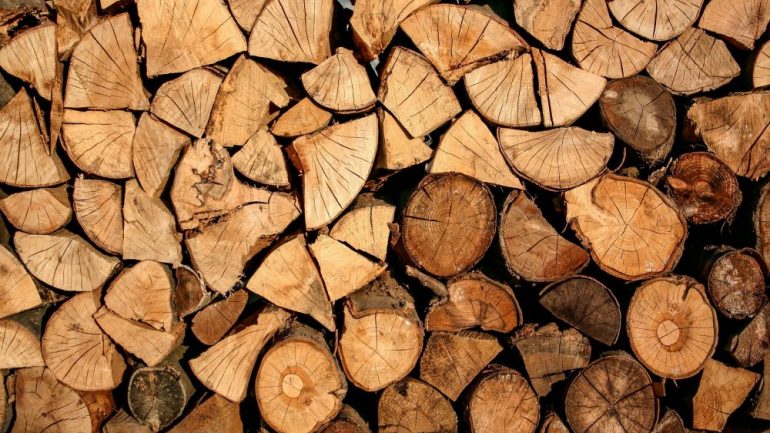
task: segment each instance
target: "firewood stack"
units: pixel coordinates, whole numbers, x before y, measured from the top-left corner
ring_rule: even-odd
[[[770,149],[770,36],[770,0],[355,0],[18,0],[0,0],[0,342],[0,433],[265,433],[683,433],[693,431],[770,432],[770,307],[766,290],[770,259]]]

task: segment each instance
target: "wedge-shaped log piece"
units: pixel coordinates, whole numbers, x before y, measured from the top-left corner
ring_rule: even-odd
[[[246,141],[244,145],[232,158],[233,165],[240,173],[252,180],[264,184],[279,187],[289,187],[290,185],[288,169],[284,155],[274,136],[265,129],[260,129]]]
[[[389,275],[385,274],[363,289],[349,296],[344,305],[344,325],[339,342],[339,359],[348,379],[359,388],[370,392],[380,390],[405,377],[414,369],[422,351],[424,332],[412,298],[405,288]]]
[[[410,50],[400,47],[395,47],[391,50],[380,75],[381,79],[378,94],[378,99],[394,116],[409,133],[413,137],[420,137],[430,133],[461,112],[461,107],[452,89],[443,82],[436,71],[424,57]]]
[[[70,57],[72,49],[89,29],[98,23],[99,19],[96,0],[54,0],[53,4],[56,10],[57,32],[57,49],[59,58],[65,60]]]
[[[421,268],[437,276],[448,277],[456,275],[469,269],[483,257],[493,240],[497,223],[496,210],[492,195],[485,185],[464,175],[456,173],[445,173],[426,176],[417,187],[409,199],[403,212],[402,229],[402,238],[405,249],[411,260]],[[437,251],[446,251],[446,254],[437,254]]]
[[[278,109],[286,107],[290,101],[290,97],[285,80],[273,71],[246,57],[242,56],[235,62],[219,88],[206,130],[206,136],[225,146],[241,146],[260,128],[266,125],[277,113]]]
[[[387,111],[381,108],[377,108],[377,113],[379,121],[380,135],[380,142],[374,169],[399,170],[427,161],[433,153],[433,150],[424,142],[423,137],[412,138],[399,122]]]
[[[56,77],[57,64],[58,60],[56,48],[56,25],[44,24],[25,31],[17,35],[6,45],[0,49],[0,67],[8,73],[21,79],[32,86],[40,96],[47,100],[51,99],[52,91]]]
[[[569,325],[574,327],[584,334],[608,346],[614,346],[619,336],[622,323],[620,307],[617,300],[611,291],[601,283],[593,278],[582,276],[575,276],[552,284],[543,289],[539,295],[539,303],[556,317]]]
[[[133,177],[134,173],[132,161],[132,144],[135,131],[135,118],[131,113],[124,111],[87,111],[65,110],[62,128],[62,136],[65,149],[72,160],[80,169],[88,173],[111,179],[121,179]]]
[[[150,260],[177,265],[182,262],[182,254],[180,242],[182,236],[176,232],[176,222],[173,215],[160,198],[152,197],[143,190],[136,180],[132,179],[126,183],[123,211],[124,223],[123,260]]]
[[[42,339],[42,349],[45,362],[59,381],[75,389],[82,391],[109,390],[115,388],[120,384],[125,368],[125,364],[122,357],[108,336],[103,333],[93,317],[100,307],[100,291],[91,292],[78,294],[60,306],[51,316],[47,322]]]
[[[206,68],[200,68],[188,72],[175,79],[168,81],[160,86],[154,97],[151,108],[152,113],[169,124],[198,138],[203,136],[222,81],[221,77]]]
[[[526,51],[528,47],[525,41],[500,18],[489,10],[479,7],[444,4],[438,4],[425,7],[415,12],[401,23],[401,28],[436,68],[447,83],[454,85],[462,76],[476,68],[508,54]]]
[[[332,121],[332,114],[318,106],[311,99],[306,97],[291,107],[280,116],[271,127],[271,131],[275,136],[291,138],[313,133],[327,126]]]
[[[353,34],[353,39],[358,50],[366,60],[373,60],[388,47],[398,28],[399,24],[416,10],[424,6],[438,2],[438,0],[361,0],[356,3],[350,22]]]
[[[487,120],[498,125],[512,127],[522,127],[539,125],[541,121],[541,115],[535,98],[534,81],[532,65],[532,57],[528,52],[516,57],[510,56],[493,63],[482,66],[464,76],[464,83],[471,102],[478,112]]]
[[[729,416],[741,405],[760,378],[759,374],[739,368],[730,367],[718,361],[711,359],[706,362],[697,392],[692,400],[693,412],[693,419],[692,424],[695,429],[701,429],[717,431],[723,430]]]
[[[196,338],[202,343],[210,346],[218,342],[233,326],[245,308],[248,300],[248,293],[244,290],[236,290],[236,291],[208,305],[197,313],[192,320],[192,331]]]
[[[547,52],[539,50],[533,50],[533,56],[537,72],[537,78],[544,126],[551,127],[570,125],[583,115],[598,99],[605,87],[606,81],[603,77],[576,67]]]
[[[342,48],[338,48],[335,54],[314,68],[303,74],[301,78],[303,86],[310,97],[320,105],[335,112],[346,113],[353,113],[365,111],[374,106],[376,99],[365,68],[355,59],[352,51]]]
[[[323,281],[314,261],[306,247],[306,241],[303,235],[299,235],[279,246],[269,253],[246,284],[247,289],[263,297],[275,305],[296,312],[309,315],[329,330],[334,331],[336,327],[332,313],[332,306],[324,286]]]
[[[440,142],[429,165],[428,173],[435,173],[458,172],[469,176],[479,181],[517,189],[524,189],[523,185],[513,173],[503,157],[500,146],[492,133],[480,117],[474,111],[466,111],[447,131],[441,138]]]
[[[759,92],[757,93],[738,94],[706,101],[699,101],[693,104],[687,114],[687,118],[694,123],[695,131],[720,160],[727,164],[737,175],[756,180],[762,177],[770,171],[770,158],[766,157],[770,146],[770,135],[767,130],[770,123],[770,92]]]
[[[372,281],[385,271],[387,264],[383,262],[379,263],[373,261],[349,247],[327,235],[321,234],[309,248],[317,263],[330,299],[333,302],[346,296],[356,291]]]
[[[230,11],[238,24],[243,30],[247,32],[251,30],[257,18],[264,7],[268,2],[268,0],[227,0]]]
[[[514,2],[514,14],[516,23],[545,46],[550,49],[558,51],[563,48],[568,34],[572,28],[572,24],[581,6],[581,0],[526,0]]]
[[[530,131],[502,128],[498,128],[498,137],[503,156],[517,173],[545,188],[557,190],[569,189],[582,184],[596,177],[605,171],[607,163],[613,153],[614,145],[614,138],[613,134],[588,131],[578,127],[564,127],[541,131]]]
[[[735,362],[739,366],[748,368],[753,367],[760,362],[770,354],[770,306],[767,303],[748,324],[735,335],[731,337],[726,347],[731,357]]]
[[[85,34],[73,51],[66,83],[64,106],[68,108],[117,109],[148,110],[149,104],[139,72],[139,65],[136,50],[134,46],[134,32],[128,13],[122,13],[102,20]]]
[[[71,433],[90,433],[98,430],[99,426],[93,426],[91,417],[86,399],[80,393],[58,381],[48,368],[41,367],[18,370],[16,377],[15,389],[16,399],[16,419],[11,433],[43,432],[52,430]]]
[[[120,272],[111,283],[104,297],[104,305],[112,311],[126,319],[142,322],[156,329],[170,331],[175,320],[172,305],[172,297],[173,283],[169,269],[165,265],[152,261],[141,261],[135,265]]]
[[[49,235],[32,235],[17,231],[14,237],[14,244],[19,255],[30,273],[43,282],[60,290],[80,292],[85,291],[98,291],[119,265],[120,261],[115,257],[104,255],[79,236],[64,229],[62,229]]]
[[[770,43],[764,42],[756,55],[752,68],[752,82],[754,88],[770,85]]]
[[[17,257],[10,251],[6,247],[0,246],[0,281],[4,282],[0,287],[0,318],[7,317],[39,306],[43,303],[36,286],[35,280],[29,274]]]
[[[12,194],[0,200],[0,209],[11,224],[19,230],[33,234],[49,234],[64,226],[71,220],[72,212],[66,186],[62,186],[55,188],[44,188],[25,191]]]
[[[103,433],[152,433],[151,429],[133,417],[124,410],[119,408],[116,413],[102,426]]]
[[[640,40],[622,29],[614,26],[605,0],[586,0],[583,4],[582,8],[575,24],[571,48],[573,56],[580,67],[590,72],[609,78],[621,78],[635,75],[642,71],[656,53],[658,46],[654,43]]]
[[[178,359],[185,349],[181,348],[172,354],[170,358],[161,365],[156,367],[138,367],[130,376],[127,389],[127,404],[133,416],[154,432],[161,431],[181,416],[187,403],[195,390],[189,377],[180,364]]]
[[[672,39],[686,31],[697,19],[704,1],[700,0],[615,0],[608,3],[612,15],[628,30],[646,39],[658,41],[664,41]]]
[[[592,363],[574,379],[567,390],[565,406],[566,417],[574,433],[591,433],[624,431],[628,433],[646,433],[651,431],[655,424],[657,415],[657,403],[653,390],[651,378],[642,366],[625,353],[603,356]]]
[[[233,402],[240,402],[245,398],[249,382],[258,356],[270,338],[278,331],[285,326],[291,315],[284,310],[271,306],[265,306],[258,313],[247,319],[229,335],[197,357],[190,361],[190,367],[193,373],[204,386]]]
[[[687,227],[684,218],[678,210],[672,200],[644,181],[612,174],[607,174],[599,178],[565,193],[567,208],[567,218],[581,240],[590,250],[592,257],[601,269],[616,277],[627,280],[637,280],[671,271],[681,257],[684,241],[687,235]]]
[[[185,322],[178,322],[168,331],[159,330],[143,323],[126,319],[112,312],[107,307],[101,307],[93,317],[99,326],[113,341],[127,352],[132,354],[140,359],[147,365],[151,367],[155,366],[162,362],[174,349],[180,345],[185,333],[186,326]]]
[[[711,223],[724,219],[730,219],[736,212],[742,200],[742,194],[736,176],[727,165],[710,152],[691,152],[682,155],[673,162],[669,169],[669,174],[666,178],[669,194],[680,208],[689,222],[696,224],[704,224]]]
[[[549,411],[545,416],[538,433],[570,433],[569,429],[566,426],[562,420],[555,412]]]
[[[350,210],[337,221],[330,232],[331,237],[365,253],[384,261],[386,257],[390,234],[389,224],[393,222],[396,207],[367,194],[361,194],[353,204]]]
[[[669,155],[676,135],[676,107],[672,96],[665,88],[650,78],[642,76],[634,76],[627,78],[611,81],[606,87],[599,100],[599,105],[603,121],[614,134],[641,156],[644,161],[650,164],[657,164]]]
[[[512,369],[501,365],[492,364],[474,386],[469,396],[468,411],[468,421],[471,433],[534,433],[539,421],[540,406],[537,397],[524,376]]]
[[[172,169],[179,157],[181,150],[185,147],[190,145],[190,139],[184,134],[165,124],[149,113],[144,113],[140,118],[135,132],[132,144],[132,159],[137,179],[146,193],[157,198],[162,193],[166,186]]]
[[[116,254],[122,254],[123,248],[123,215],[122,211],[123,197],[122,186],[108,181],[95,179],[85,179],[81,176],[75,180],[73,194],[73,207],[78,223],[88,238],[98,246],[109,252]]]
[[[372,169],[376,155],[379,135],[376,115],[372,114],[362,118],[333,125],[313,135],[298,138],[292,145],[300,160],[303,173],[303,188],[305,224],[308,230],[317,229],[329,223],[340,215],[351,203],[363,187]]]
[[[147,50],[147,75],[153,77],[158,75],[185,72],[198,67],[214,63],[246,50],[246,39],[222,0],[204,1],[199,0],[192,2],[184,0],[137,0],[137,5],[139,18],[142,26],[142,39]]]
[[[195,270],[188,266],[183,264],[173,270],[176,282],[173,292],[173,304],[175,312],[180,319],[195,313],[201,310],[211,302],[211,293],[206,289],[205,284],[201,277]],[[195,332],[195,323],[193,323],[193,332]]]
[[[334,4],[334,0],[272,0],[266,5],[254,24],[250,34],[248,47],[249,55],[287,62],[303,62],[319,64],[331,55],[330,41]]]
[[[740,68],[732,56],[724,42],[708,34],[701,29],[689,28],[681,36],[665,45],[649,63],[646,68],[649,76],[669,89],[672,93],[680,95],[690,95],[716,89],[726,84],[740,74]]]
[[[460,276],[450,281],[447,285],[448,297],[439,300],[431,305],[425,317],[425,326],[428,331],[459,331],[477,327],[483,330],[507,333],[522,324],[522,313],[517,300],[511,288],[506,285],[490,279],[480,273],[475,272]]]
[[[394,383],[384,390],[380,396],[377,409],[379,432],[386,433],[418,432],[433,433],[457,433],[458,417],[449,401],[433,387],[419,380],[408,377],[401,381]]]
[[[338,416],[334,420],[323,427],[318,433],[370,433],[371,431],[367,422],[350,406],[345,404]]]
[[[679,414],[670,408],[667,408],[664,415],[659,419],[655,427],[652,431],[654,433],[687,433],[692,431],[685,427],[684,422]]]
[[[31,367],[41,367],[45,366],[41,350],[40,340],[34,333],[17,322],[10,320],[0,320],[0,369],[11,369]]]
[[[588,252],[561,236],[556,230],[543,216],[536,204],[522,192],[513,191],[508,197],[501,212],[501,220],[499,234],[500,247],[508,270],[515,276],[531,281],[541,282],[558,280],[579,272],[590,260]]]
[[[181,421],[168,431],[170,433],[194,433],[210,431],[215,431],[219,433],[243,433],[244,429],[243,423],[241,419],[240,405],[229,401],[215,394],[207,399],[202,403],[193,408]],[[117,432],[120,433],[134,433],[132,432]]]
[[[256,375],[255,388],[259,409],[265,422],[276,431],[299,433],[310,433],[316,431],[319,427],[335,418],[342,408],[342,400],[347,392],[347,382],[336,361],[319,332],[301,325],[294,325],[290,333],[276,343],[264,354]],[[293,416],[283,416],[289,412]]]
[[[3,162],[0,166],[0,182],[19,187],[39,187],[55,185],[64,182],[70,177],[58,156],[54,153],[48,154],[48,143],[44,141],[39,126],[39,120],[33,110],[32,101],[26,90],[22,88],[0,111],[0,147],[0,158]]]
[[[750,0],[738,3],[722,0],[708,2],[699,21],[698,27],[725,37],[729,41],[741,49],[752,50],[756,40],[760,38],[765,31],[770,20],[770,5],[764,0]]]

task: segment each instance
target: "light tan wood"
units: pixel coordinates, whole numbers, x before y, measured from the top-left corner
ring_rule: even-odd
[[[753,50],[755,41],[760,38],[765,31],[770,20],[770,5],[764,0],[749,0],[739,4],[723,0],[709,1],[705,7],[698,23],[698,27],[722,36],[740,49]]]
[[[151,77],[166,74],[185,72],[204,65],[214,63],[246,50],[246,40],[238,26],[222,0],[208,1],[202,4],[180,0],[136,0],[138,13],[142,28],[142,40],[146,48],[147,75]]]
[[[137,321],[126,319],[114,313],[105,307],[101,307],[93,316],[101,330],[110,337],[113,341],[127,352],[142,360],[148,366],[153,367],[159,364],[180,345],[184,337],[186,326],[185,322],[177,322],[167,331],[160,330],[146,324]]]
[[[468,421],[471,433],[491,433],[495,432],[510,433],[534,433],[539,421],[540,406],[537,397],[525,378],[518,372],[507,367],[493,364],[489,366],[488,370],[479,380],[469,395],[468,412]]]
[[[754,88],[762,87],[770,85],[770,43],[764,42],[757,52],[752,67],[752,82]]]
[[[58,57],[63,60],[67,59],[71,54],[72,49],[89,29],[98,23],[97,4],[96,0],[52,0],[57,12],[57,45]]]
[[[192,320],[192,331],[196,338],[202,343],[210,346],[215,344],[222,339],[229,330],[233,327],[245,308],[249,297],[248,293],[244,290],[236,290],[236,291],[225,295],[196,313]]]
[[[240,402],[245,398],[248,386],[257,357],[268,341],[276,332],[285,326],[291,315],[284,310],[271,306],[265,306],[251,320],[247,319],[242,328],[235,331],[197,357],[190,360],[190,367],[193,373],[204,386],[233,402]]]
[[[769,354],[770,340],[770,329],[767,325],[770,317],[770,309],[767,303],[741,330],[731,337],[725,346],[730,356],[739,367],[753,367],[764,359]]]
[[[8,317],[17,313],[40,306],[43,302],[36,286],[35,280],[30,276],[28,272],[16,256],[4,246],[0,246],[0,279],[5,282],[0,287],[0,318]]]
[[[44,367],[45,363],[43,359],[39,337],[22,325],[12,320],[0,320],[0,369],[12,369],[32,367]]]
[[[136,180],[132,179],[126,183],[123,210],[124,227],[123,260],[150,260],[177,265],[182,262],[181,236],[176,230],[176,222],[172,213],[160,199],[149,195],[143,190]]]
[[[359,0],[356,4],[350,22],[353,35],[353,40],[360,54],[367,60],[373,60],[386,49],[395,35],[401,22],[415,11],[424,6],[438,2],[438,0]]]
[[[152,433],[152,430],[147,426],[141,423],[130,415],[123,409],[119,409],[103,426],[103,433]]]
[[[718,361],[712,359],[707,361],[697,392],[693,398],[693,417],[692,424],[694,428],[720,431],[724,428],[728,418],[743,402],[759,379],[759,374],[743,369],[730,367]]]
[[[79,294],[62,304],[51,316],[47,322],[42,339],[42,348],[44,360],[58,380],[75,389],[82,391],[107,390],[116,388],[120,383],[126,366],[122,357],[110,339],[101,330],[92,316],[96,313],[100,306],[99,291]]]
[[[56,47],[56,25],[44,24],[18,34],[7,44],[0,48],[0,67],[5,71],[31,85],[41,97],[50,101],[56,78],[57,61],[58,62]]]
[[[247,32],[251,30],[257,18],[264,7],[268,2],[268,0],[226,0],[230,11],[237,22],[242,29]]]
[[[391,113],[381,108],[377,108],[377,113],[379,121],[380,142],[374,168],[376,169],[395,170],[399,170],[419,164],[428,160],[433,155],[433,150],[424,142],[423,137],[412,138]]]
[[[500,18],[489,10],[483,8],[445,4],[438,4],[425,7],[415,12],[401,23],[401,28],[435,67],[448,84],[453,85],[465,74],[478,67],[512,52],[524,52],[528,47],[526,42]]]
[[[0,208],[8,221],[19,230],[33,234],[50,234],[70,222],[72,215],[72,208],[70,204],[66,185],[55,188],[44,188],[25,191],[12,194],[0,200]]]
[[[97,250],[89,243],[79,236],[65,229],[61,229],[49,235],[32,235],[17,231],[14,236],[14,243],[17,252],[30,273],[43,282],[61,290],[77,292],[88,291],[98,291],[106,281],[115,271],[121,262],[117,258],[103,254]]]
[[[436,71],[424,57],[410,50],[400,47],[395,47],[390,53],[380,73],[380,85],[378,91],[378,99],[382,104],[399,122],[409,133],[413,137],[420,137],[430,133],[461,112],[461,107],[451,88],[444,83]]]
[[[318,104],[332,111],[343,113],[354,113],[368,110],[375,105],[376,99],[365,68],[355,59],[352,51],[344,48],[338,48],[335,54],[301,76],[301,81],[308,95]]]
[[[458,421],[457,416],[450,402],[439,392],[431,386],[419,380],[408,377],[402,381],[392,384],[381,393],[378,404],[378,423],[379,431],[383,433],[400,433],[413,432],[436,433],[456,433],[458,429]]]
[[[256,20],[250,34],[248,46],[249,55],[288,62],[304,62],[318,64],[330,56],[330,37],[334,4],[334,0],[275,0],[268,3]]]
[[[156,329],[170,331],[175,320],[172,302],[173,281],[168,267],[160,263],[152,261],[141,261],[136,264],[121,271],[110,284],[104,296],[104,305],[112,311],[126,319],[142,322]]]
[[[62,136],[64,147],[72,161],[82,170],[88,173],[111,179],[121,179],[133,177],[134,173],[132,161],[132,142],[136,127],[134,117],[131,113],[119,110],[109,111],[89,111],[65,110],[62,127]]]
[[[598,99],[606,84],[606,79],[600,76],[576,67],[554,55],[540,50],[533,49],[533,57],[536,67],[543,121],[545,127],[567,126],[572,124],[586,112]]]
[[[758,419],[767,420],[770,418],[770,386],[767,379],[770,374],[770,361],[763,363],[762,378],[762,382],[759,389],[759,393],[757,397],[756,402],[751,411],[751,416]],[[765,360],[769,359],[766,356]]]
[[[327,126],[332,121],[332,114],[320,107],[309,98],[307,96],[291,107],[280,116],[271,127],[271,132],[279,137],[287,137],[291,138],[313,133]]]
[[[372,281],[385,271],[387,264],[383,262],[378,263],[358,253],[351,248],[327,235],[320,234],[314,243],[310,245],[310,250],[317,264],[329,297],[332,302],[342,298],[356,291]]]
[[[134,30],[127,12],[117,15],[105,18],[87,32],[75,47],[72,53],[65,89],[64,104],[65,108],[116,109],[147,110],[149,105],[139,72],[139,64],[133,41]]]
[[[646,39],[658,41],[664,41],[672,39],[678,36],[694,23],[704,2],[703,0],[675,0],[671,1],[663,0],[617,0],[608,3],[612,15],[628,30]]]
[[[278,144],[274,136],[265,129],[260,129],[249,138],[238,152],[233,155],[232,160],[234,167],[242,174],[255,182],[278,187],[289,187],[290,183],[287,165],[282,149]]]
[[[73,193],[73,206],[75,215],[80,226],[88,238],[102,249],[115,254],[122,254],[123,248],[123,216],[122,211],[123,195],[122,186],[108,181],[95,179],[86,179],[81,176],[75,179]]]
[[[581,5],[581,0],[522,0],[514,2],[514,15],[516,23],[546,47],[558,51],[564,47],[565,41]]]
[[[238,404],[229,401],[215,394],[208,398],[200,404],[196,406],[178,423],[167,432],[172,433],[187,433],[212,431],[216,431],[220,433],[243,433],[244,429]]]
[[[200,68],[188,72],[172,80],[165,82],[158,90],[154,96],[150,110],[156,116],[173,126],[198,138],[202,137],[206,129],[219,90],[223,80],[220,76],[208,69]]]
[[[159,197],[166,187],[172,169],[179,157],[181,150],[185,147],[190,145],[190,139],[184,134],[167,125],[149,113],[143,113],[139,120],[132,140],[132,160],[138,182],[146,193],[154,197]]]
[[[346,244],[360,251],[368,254],[382,261],[386,259],[387,251],[391,232],[389,225],[393,222],[397,207],[367,194],[361,194],[356,200],[348,211],[338,219],[329,234],[333,238]]]

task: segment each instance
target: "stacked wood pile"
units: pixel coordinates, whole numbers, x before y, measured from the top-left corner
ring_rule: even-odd
[[[770,432],[770,308],[766,291],[770,255],[770,153],[770,53],[770,0],[534,0],[459,2],[430,0],[77,0],[0,0],[0,382],[0,433],[146,433],[150,432],[407,433],[683,433],[693,431]]]

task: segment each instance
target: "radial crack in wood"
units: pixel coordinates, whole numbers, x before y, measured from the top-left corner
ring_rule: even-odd
[[[753,87],[756,88],[770,85],[770,43],[766,42],[765,41],[755,55],[753,63],[751,66],[751,72]]]
[[[233,165],[239,172],[253,181],[272,186],[286,188],[290,187],[289,173],[283,151],[273,135],[265,129],[260,129],[249,138],[238,152],[233,155],[232,160]]]
[[[172,170],[178,159],[182,149],[190,145],[190,139],[184,134],[167,125],[149,113],[144,113],[140,118],[134,134],[132,145],[132,160],[137,178],[143,190],[153,197],[158,197],[165,189]]]
[[[182,263],[181,235],[176,231],[176,221],[173,215],[160,198],[152,197],[144,191],[135,179],[131,179],[126,184],[123,211],[124,223],[123,260],[150,260],[177,265]]]
[[[99,22],[99,17],[97,11],[97,4],[96,0],[53,0],[53,4],[56,10],[57,20],[57,49],[59,59],[64,60],[70,57],[72,49],[89,29]]]
[[[0,49],[0,67],[5,71],[31,85],[41,97],[50,101],[56,77],[57,64],[56,35],[57,26],[49,24],[44,24],[20,33]]]
[[[415,11],[424,6],[437,3],[437,0],[358,0],[350,21],[354,44],[365,60],[373,60],[388,47],[402,21]]]
[[[538,425],[540,408],[537,395],[533,391],[526,379],[519,372],[501,365],[492,364],[475,385],[469,396],[468,411],[468,421],[471,433],[534,433]]]
[[[375,105],[376,99],[365,68],[355,58],[352,51],[342,48],[338,48],[335,54],[301,76],[303,86],[309,96],[318,104],[333,111],[341,113],[354,113],[366,111]]]
[[[759,419],[766,420],[770,419],[770,385],[767,380],[770,376],[770,359],[766,357],[763,363],[762,379],[762,383],[755,403],[751,411],[751,416]]]
[[[269,0],[227,0],[227,2],[229,9],[236,21],[242,29],[247,32],[251,30],[257,18]]]
[[[42,305],[43,301],[38,291],[35,281],[16,256],[4,246],[0,246],[0,281],[4,282],[0,287],[0,318],[8,317],[17,313],[35,308]]]
[[[32,367],[44,367],[45,365],[42,355],[41,347],[39,338],[31,331],[15,321],[9,320],[0,320],[0,369],[14,369]]]
[[[726,346],[727,351],[736,364],[742,367],[753,367],[770,354],[770,306],[767,303],[752,320],[735,335],[730,338]]]
[[[760,190],[760,195],[753,213],[753,223],[756,240],[756,248],[764,260],[765,266],[770,266],[770,194],[768,194],[770,187],[765,186]]]
[[[378,107],[377,112],[379,120],[380,142],[374,168],[388,170],[401,170],[424,162],[431,158],[433,151],[425,142],[423,137],[412,138],[400,123],[386,110]]]
[[[271,127],[271,132],[278,137],[294,138],[299,136],[313,133],[329,125],[332,119],[332,114],[320,107],[309,98],[305,97],[278,117]]]
[[[516,23],[545,46],[550,49],[559,51],[564,47],[565,41],[577,14],[580,9],[582,0],[521,0],[514,2],[514,14]]]
[[[204,344],[210,346],[216,344],[233,327],[245,308],[249,298],[248,293],[244,290],[238,290],[230,294],[225,295],[225,299],[220,299],[208,305],[197,313],[192,320],[192,329],[193,333],[198,340]]]
[[[661,41],[670,40],[686,31],[698,18],[704,0],[612,0],[607,3],[613,16],[628,30],[646,39]]]
[[[18,192],[0,200],[0,208],[8,221],[19,230],[33,234],[49,234],[67,225],[73,216],[66,185],[55,188],[44,188]]]
[[[391,232],[390,225],[394,219],[396,207],[371,195],[361,194],[351,206],[351,209],[341,216],[332,228],[329,234],[332,238],[345,243],[359,251],[366,253],[382,261],[386,259]]]
[[[89,111],[65,110],[62,127],[62,136],[65,150],[77,167],[88,173],[111,179],[123,179],[133,177],[135,173],[132,162],[132,143],[136,128],[134,115],[129,112],[117,110],[111,111]]]
[[[724,428],[728,418],[743,402],[760,378],[759,374],[743,369],[730,367],[718,361],[712,359],[707,362],[696,393],[692,400],[693,410],[693,419],[692,424],[695,429],[702,429],[720,431]]]
[[[127,403],[132,415],[146,425],[154,432],[161,431],[181,416],[190,397],[194,390],[190,379],[176,360],[176,354],[171,356],[174,360],[158,367],[141,367],[134,370],[128,382]]]
[[[165,359],[180,345],[185,334],[186,322],[177,322],[167,331],[160,330],[146,324],[137,321],[126,319],[112,312],[107,307],[102,307],[94,314],[94,318],[101,329],[105,333],[118,345],[131,354],[142,360],[146,365],[153,367],[159,364]]]
[[[123,270],[114,278],[104,296],[104,305],[115,313],[126,319],[142,322],[156,329],[170,331],[175,320],[172,297],[173,283],[170,271],[165,265],[152,261],[142,261]]]
[[[123,248],[123,191],[120,185],[103,180],[93,179],[86,179],[81,176],[75,179],[73,193],[73,206],[75,215],[80,226],[88,238],[98,246],[111,253],[122,254]]]
[[[243,433],[244,426],[241,417],[239,404],[234,403],[215,394],[208,398],[200,404],[196,406],[178,423],[167,432],[170,433],[187,433],[213,431],[220,433]]]
[[[736,250],[731,247],[717,249],[706,274],[707,290],[710,298],[719,312],[729,318],[738,320],[753,317],[763,306],[768,301],[765,292],[765,281],[767,270],[762,257],[756,250],[745,248]]]
[[[705,7],[698,23],[698,27],[725,37],[729,41],[741,49],[752,50],[756,40],[760,38],[765,31],[770,20],[770,4],[765,0],[750,0],[739,3],[735,3],[724,0],[709,1]]]
[[[351,248],[327,235],[321,234],[309,248],[318,266],[331,302],[343,298],[365,286],[376,278],[386,270],[387,264],[383,262],[378,263],[357,252]]]
[[[386,388],[380,395],[378,405],[378,423],[379,431],[383,433],[399,433],[412,432],[435,433],[458,433],[458,421],[457,416],[450,402],[439,392],[431,386],[417,379],[407,377],[401,381],[393,384]]]
[[[202,137],[205,131],[223,79],[211,70],[203,68],[199,68],[188,72],[175,79],[165,82],[158,90],[155,95],[150,109],[153,114],[173,126],[198,138]]]
[[[152,433],[151,429],[134,418],[123,409],[119,409],[103,426],[103,433]]]
[[[195,270],[184,264],[174,269],[174,274],[176,282],[173,294],[173,305],[176,315],[180,319],[195,313],[201,310],[211,302],[211,293],[207,290],[202,278]],[[195,320],[193,317],[193,331],[195,334]]]

